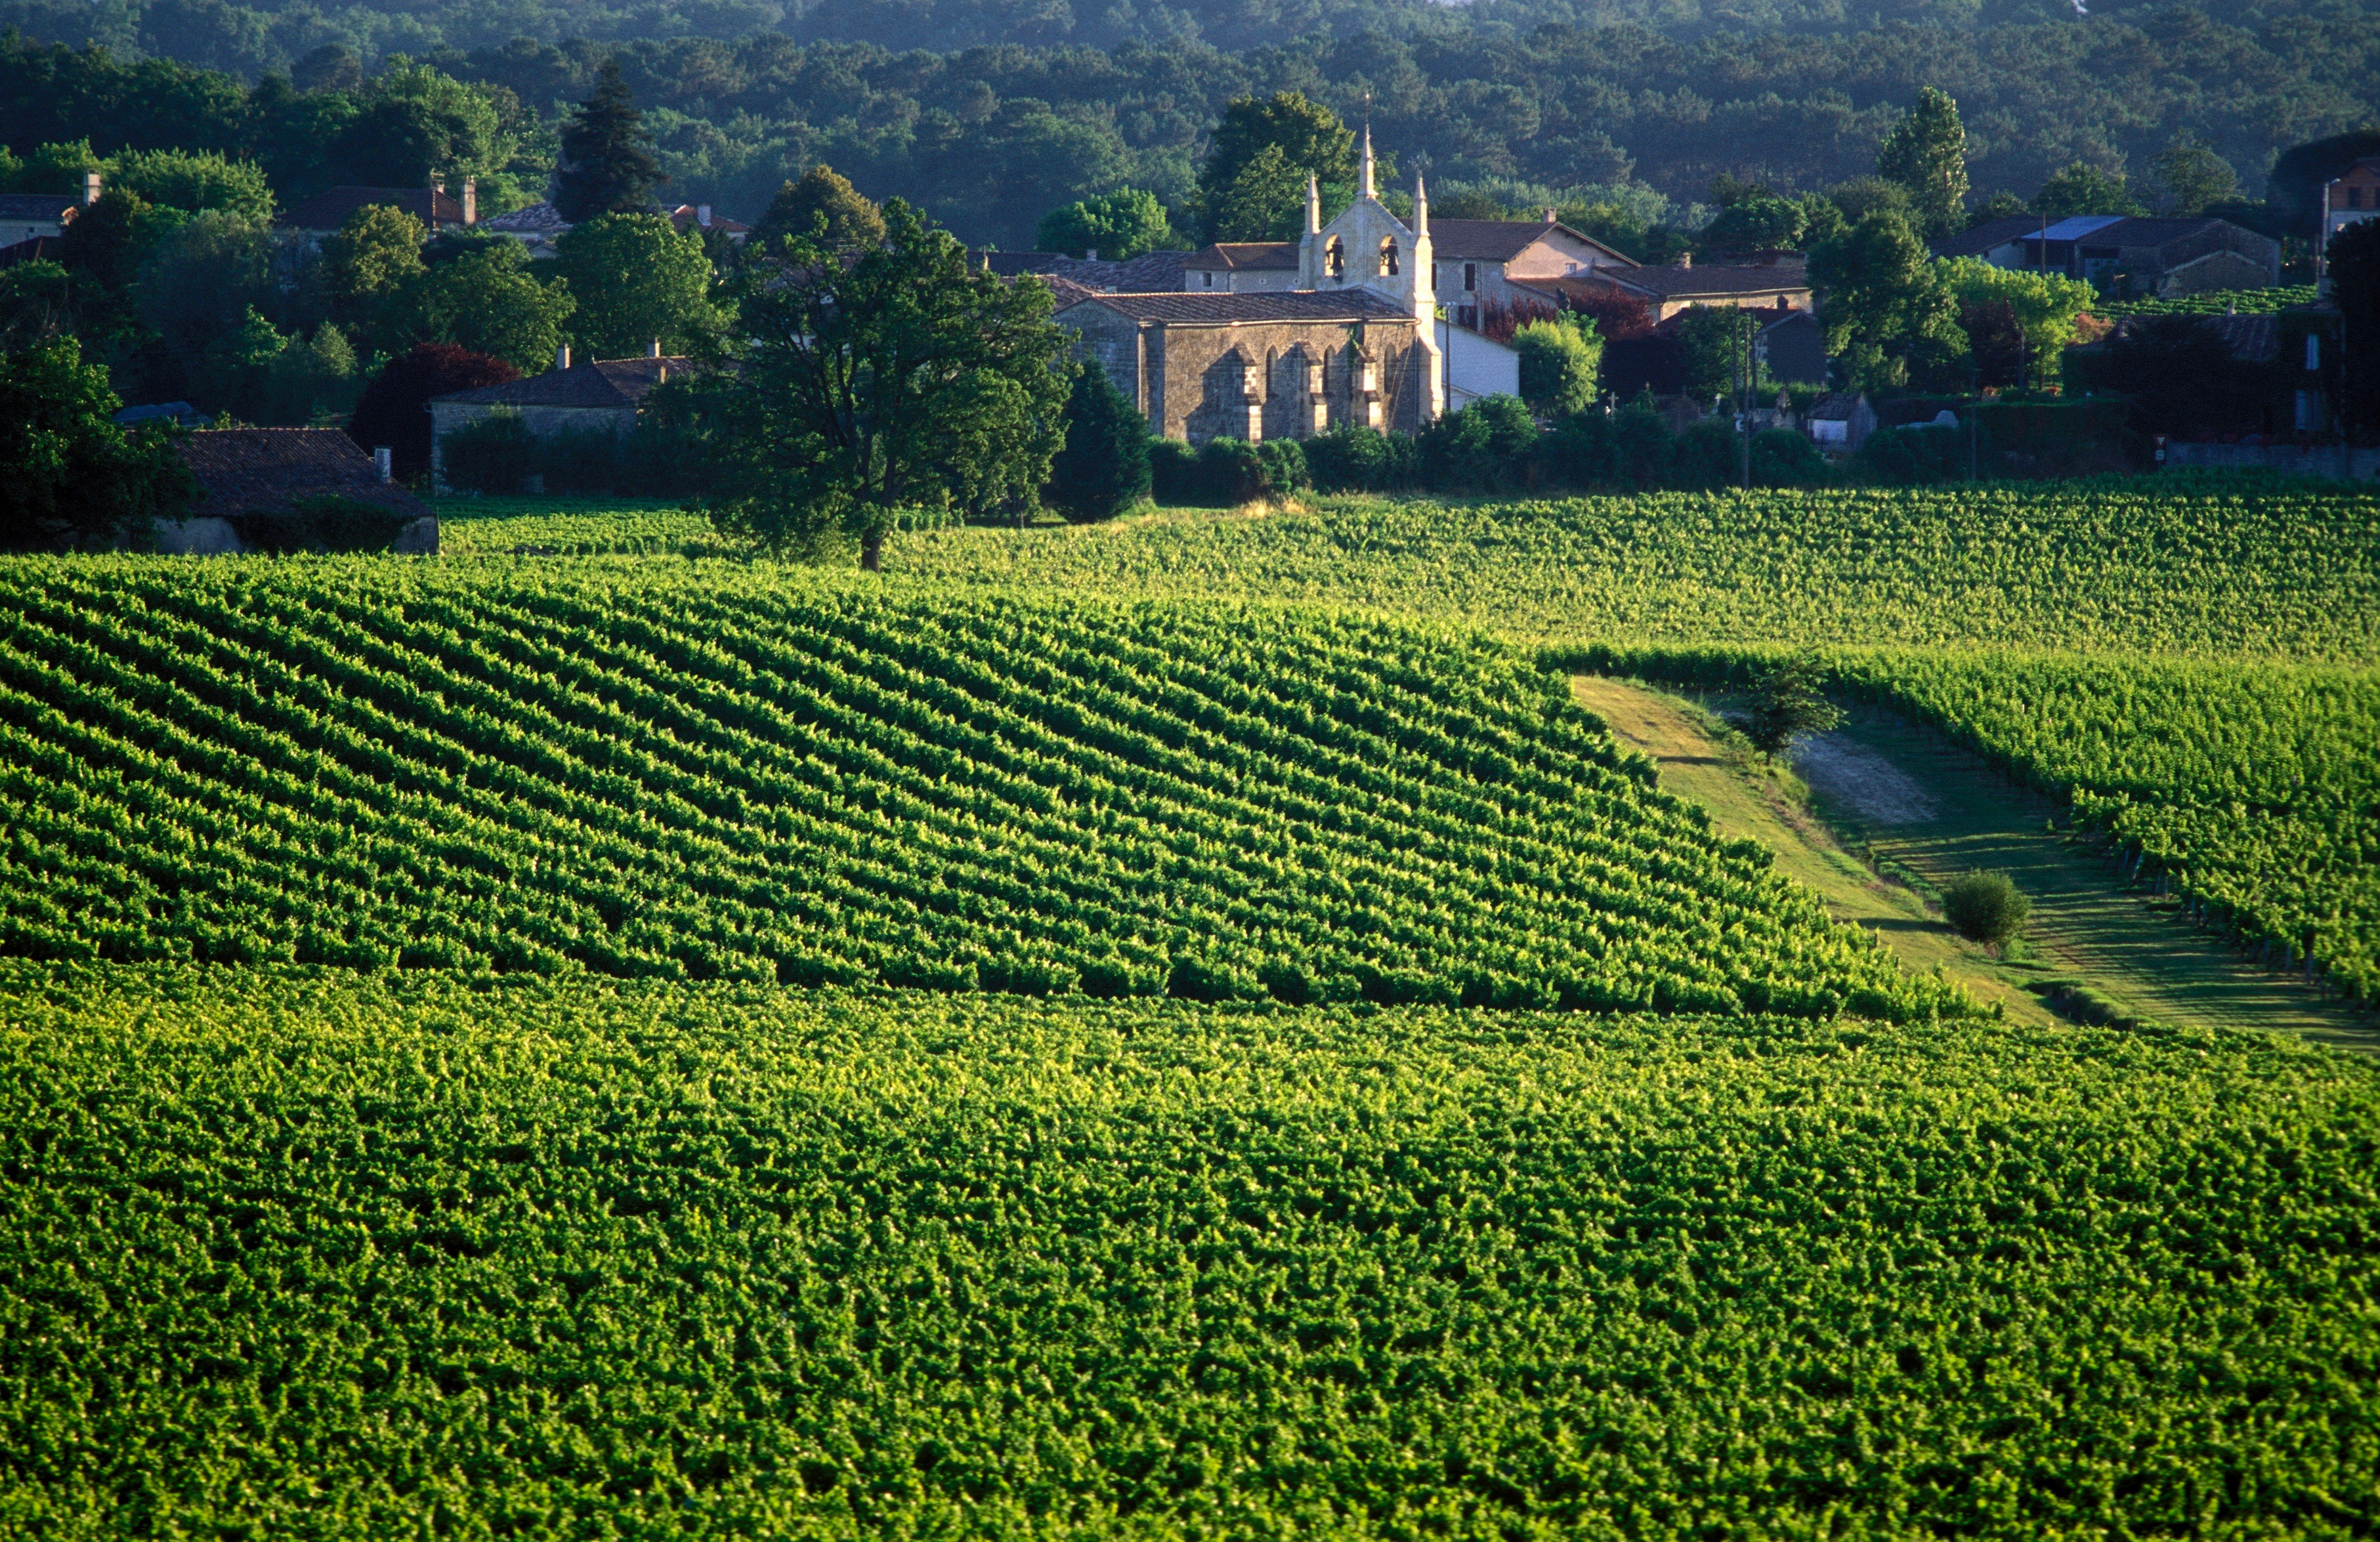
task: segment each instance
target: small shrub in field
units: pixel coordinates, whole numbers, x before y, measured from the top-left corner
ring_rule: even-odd
[[[1964,937],[1995,947],[2003,947],[2021,933],[2030,915],[2031,902],[2004,872],[1972,871],[1948,886],[1943,892],[1944,917]]]

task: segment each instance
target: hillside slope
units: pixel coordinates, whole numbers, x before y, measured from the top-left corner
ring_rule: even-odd
[[[768,568],[691,576],[682,565],[422,567],[351,561],[194,565],[134,560],[0,566],[0,953],[534,970],[1109,995],[1439,1002],[1512,1007],[1921,1016],[1973,1009],[1939,981],[1908,977],[1867,936],[1837,927],[1755,846],[1723,840],[1514,650],[1415,628],[1198,605],[1125,607],[823,580]]]

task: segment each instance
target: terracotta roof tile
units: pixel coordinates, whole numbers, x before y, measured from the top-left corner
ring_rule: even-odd
[[[176,449],[205,492],[201,500],[188,511],[189,516],[227,516],[253,511],[285,509],[305,499],[327,496],[348,498],[420,517],[433,511],[401,488],[380,482],[374,460],[338,429],[267,428],[207,431],[190,434],[176,443]]]
[[[463,217],[460,202],[442,191],[433,196],[429,188],[399,188],[349,186],[335,188],[288,211],[274,223],[282,226],[304,230],[336,230],[358,209],[374,205],[394,207],[409,213],[428,226],[460,225]]]

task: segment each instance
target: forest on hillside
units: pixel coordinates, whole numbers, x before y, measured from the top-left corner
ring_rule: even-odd
[[[1047,0],[832,0],[799,11],[743,0],[624,6],[500,0],[467,7],[224,4],[222,0],[5,0],[0,18],[27,42],[107,48],[110,62],[19,46],[0,62],[0,140],[17,148],[90,137],[97,149],[200,147],[206,114],[140,110],[143,93],[206,97],[225,123],[248,111],[228,96],[259,82],[272,102],[344,92],[368,103],[379,74],[419,63],[487,91],[528,146],[619,56],[679,197],[751,218],[785,176],[823,160],[875,197],[906,196],[971,240],[1025,247],[1040,212],[1090,194],[1134,185],[1173,203],[1190,189],[1205,137],[1228,100],[1297,89],[1373,127],[1401,166],[1522,206],[1593,188],[1654,219],[1680,220],[1722,175],[1798,191],[1867,174],[1883,134],[1928,83],[1958,98],[1975,191],[2025,195],[2077,160],[2140,180],[2155,155],[2184,139],[2212,147],[2253,195],[2278,149],[2380,118],[2380,5],[2369,0],[2211,6],[2027,4],[1699,4],[1694,0],[1489,0],[1462,8],[1402,0],[1228,0],[1190,10]],[[171,71],[163,60],[225,72],[212,84]],[[71,84],[97,70],[123,77],[107,91]]]

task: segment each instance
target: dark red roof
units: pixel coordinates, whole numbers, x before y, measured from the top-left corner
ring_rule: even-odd
[[[374,205],[394,207],[411,214],[430,228],[462,224],[463,212],[459,201],[442,191],[433,196],[430,188],[400,188],[340,186],[289,210],[277,222],[280,225],[305,230],[338,230],[358,209]]]
[[[204,497],[188,512],[190,516],[228,516],[254,511],[285,509],[303,500],[329,496],[348,498],[420,518],[433,511],[401,488],[380,482],[375,462],[340,430],[329,429],[266,428],[206,431],[178,440],[175,448],[204,490]]]
[[[700,224],[700,206],[686,203],[670,210],[667,214],[674,225],[682,232],[690,228],[720,231],[732,236],[748,234],[750,227],[722,215],[713,210],[710,222],[707,226]]]
[[[439,396],[432,401],[474,405],[596,408],[633,408],[669,374],[683,378],[695,370],[695,361],[682,355],[659,358],[643,357],[587,362],[526,379]]]

